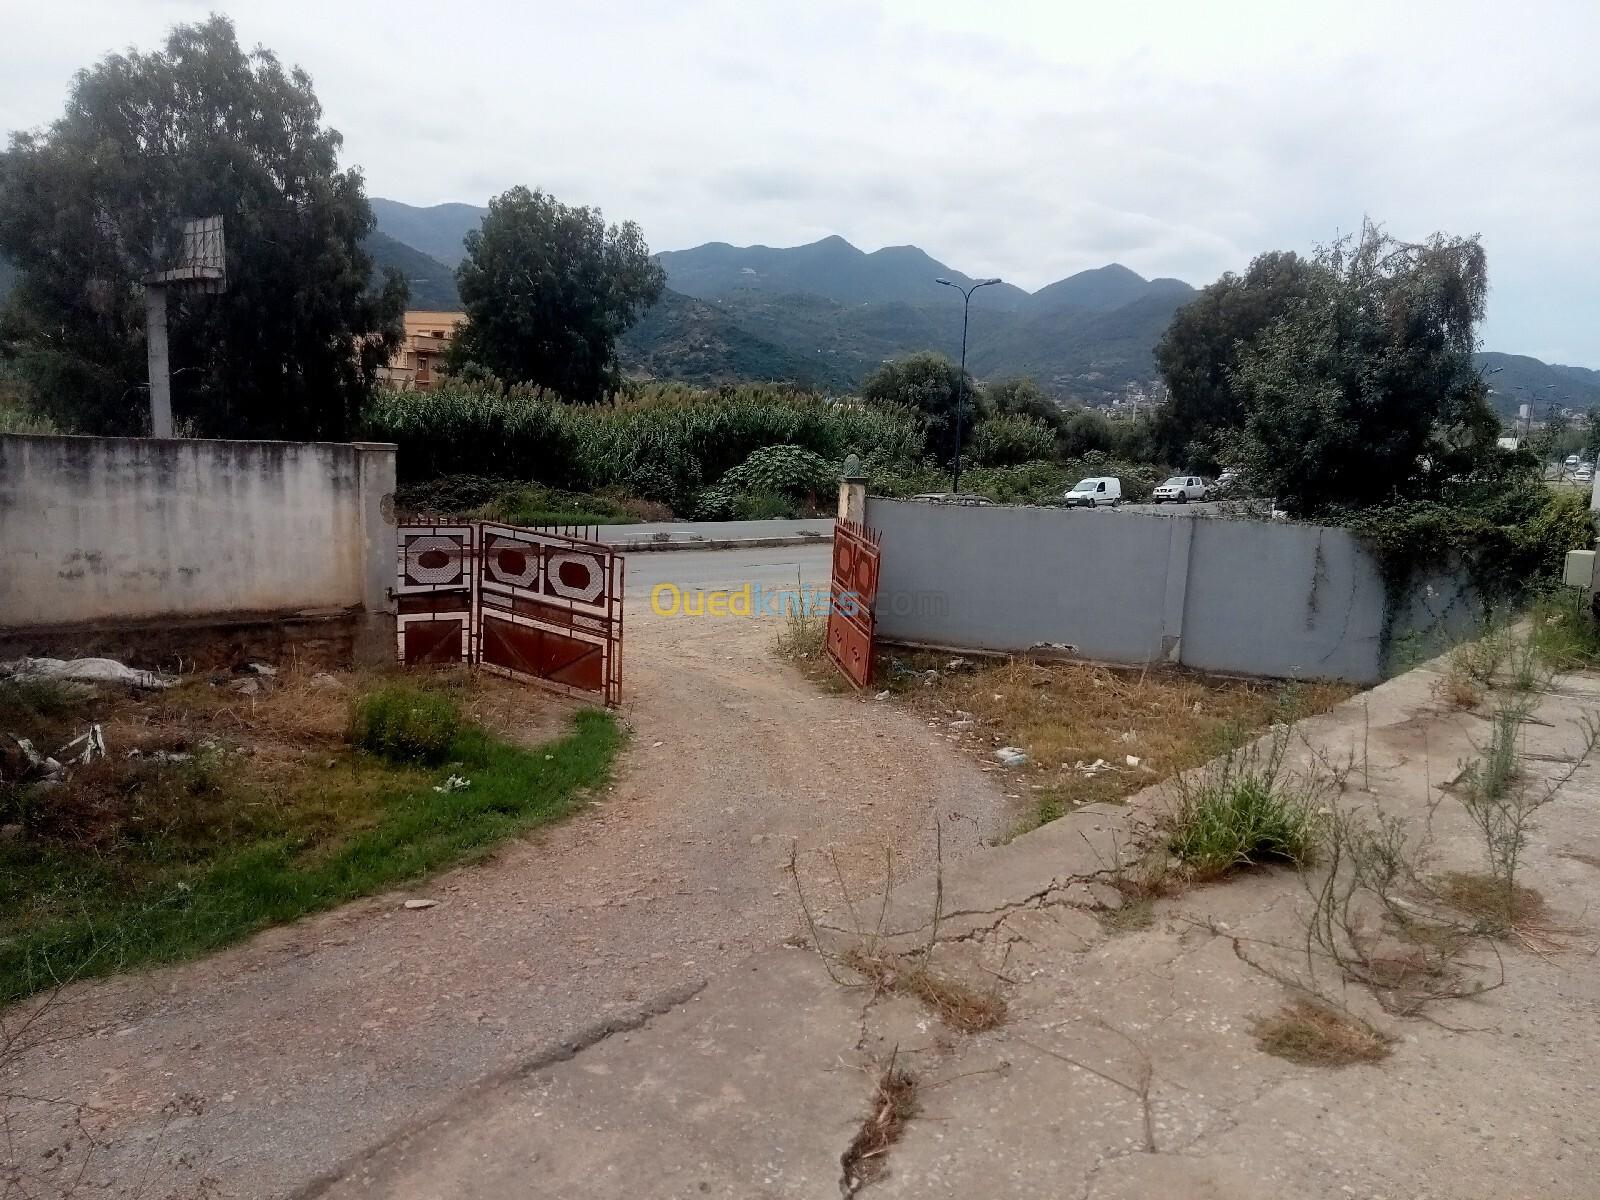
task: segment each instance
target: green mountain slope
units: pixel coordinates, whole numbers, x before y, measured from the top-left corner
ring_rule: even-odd
[[[889,247],[867,254],[837,235],[803,246],[780,248],[762,246],[736,247],[723,243],[711,243],[686,250],[660,253],[657,258],[667,270],[671,286],[684,294],[711,301],[754,293],[779,296],[807,293],[844,305],[894,302],[960,304],[953,291],[935,282],[940,276],[968,286],[971,278],[944,265],[914,246]],[[984,288],[974,297],[974,306],[992,310],[1018,311],[1027,301],[1027,292],[1006,283]]]
[[[1543,419],[1551,405],[1568,408],[1600,408],[1600,372],[1578,367],[1551,365],[1531,357],[1486,351],[1476,356],[1480,370],[1484,372],[1496,410],[1507,416],[1514,414],[1522,402],[1532,403],[1535,417]]]
[[[371,198],[370,203],[377,221],[378,231],[421,252],[451,268],[455,267],[464,256],[463,240],[467,232],[478,227],[488,209],[459,202],[420,207],[382,198]]]
[[[712,384],[750,380],[784,381],[819,390],[842,390],[852,385],[856,376],[819,354],[798,352],[766,340],[716,305],[669,290],[620,340],[619,351],[625,371],[633,376]]]
[[[382,232],[375,232],[366,239],[365,246],[373,260],[374,278],[379,280],[387,268],[395,268],[407,280],[410,290],[408,307],[416,309],[456,310],[461,307],[453,270],[437,260]]]

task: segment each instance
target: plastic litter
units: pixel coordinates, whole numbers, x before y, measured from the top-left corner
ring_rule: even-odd
[[[70,682],[121,684],[142,689],[157,690],[174,686],[175,680],[150,671],[135,669],[108,658],[85,658],[70,660],[47,658],[23,658],[0,665],[0,676],[13,677],[24,680],[51,679]]]

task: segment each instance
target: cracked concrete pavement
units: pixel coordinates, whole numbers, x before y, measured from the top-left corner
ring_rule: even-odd
[[[1539,815],[1522,878],[1550,900],[1559,934],[1547,945],[1474,950],[1468,968],[1491,983],[1503,960],[1506,985],[1402,1020],[1305,958],[1306,887],[1287,869],[1261,872],[1158,901],[1152,927],[1113,934],[1095,913],[1108,894],[1098,882],[1162,803],[1159,787],[1123,806],[1086,808],[1000,849],[945,864],[936,969],[977,986],[999,986],[1010,1008],[1004,1025],[976,1036],[953,1033],[913,1000],[835,983],[817,953],[789,946],[762,953],[681,1005],[560,1062],[539,1064],[471,1091],[435,1120],[370,1151],[317,1195],[412,1200],[542,1195],[580,1200],[831,1197],[841,1194],[841,1155],[866,1115],[876,1073],[891,1060],[917,1076],[919,1109],[886,1157],[886,1173],[859,1193],[871,1197],[1069,1197],[1075,1200],[1274,1200],[1282,1196],[1426,1200],[1579,1200],[1600,1194],[1600,976],[1594,962],[1600,893],[1600,768],[1590,761]],[[1302,724],[1297,759],[1357,764],[1337,803],[1379,807],[1419,827],[1430,813],[1436,867],[1476,869],[1482,853],[1457,805],[1437,789],[1487,735],[1484,719],[1437,706],[1427,666]],[[1398,1039],[1386,1062],[1333,1069],[1297,1066],[1256,1049],[1251,1023],[1293,995],[1282,979],[1311,983]],[[1528,771],[1555,776],[1583,739],[1571,720],[1600,706],[1600,677],[1562,677],[1527,727]],[[904,945],[927,940],[936,878],[927,872],[895,889],[884,926]],[[825,944],[850,941],[848,907],[818,891]]]

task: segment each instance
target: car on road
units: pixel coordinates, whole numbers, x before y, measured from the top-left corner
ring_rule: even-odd
[[[1575,482],[1582,483],[1592,482],[1595,475],[1595,464],[1580,462],[1575,469],[1572,476]]]
[[[1187,503],[1191,501],[1205,501],[1213,488],[1209,480],[1203,477],[1190,475],[1170,477],[1154,489],[1151,502],[1158,504],[1165,502]]]
[[[1564,462],[1565,469],[1570,472],[1576,470],[1581,464],[1580,455],[1574,454],[1568,456]]]
[[[1122,499],[1122,491],[1120,479],[1116,477],[1090,477],[1080,481],[1063,494],[1063,503],[1068,507],[1086,507],[1119,506]]]

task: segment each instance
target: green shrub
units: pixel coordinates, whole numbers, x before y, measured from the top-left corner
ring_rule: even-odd
[[[853,451],[875,465],[910,464],[920,451],[921,433],[914,416],[898,410],[829,400],[768,385],[749,385],[709,392],[675,385],[651,385],[608,405],[568,405],[549,392],[527,387],[505,388],[492,382],[449,383],[431,392],[379,392],[364,410],[363,435],[399,445],[398,466],[406,482],[451,474],[468,474],[530,480],[555,488],[587,493],[613,487],[688,513],[699,492],[766,447],[792,446],[833,464]]]
[[[998,415],[983,420],[976,429],[968,452],[974,465],[1009,466],[1052,457],[1056,444],[1055,434],[1046,425],[1032,418],[1018,415]]]
[[[817,454],[797,445],[776,445],[762,448],[754,452],[742,463],[725,474],[720,482],[721,486],[745,492],[764,492],[796,497],[813,498],[826,495],[836,489],[839,470]]]
[[[761,491],[742,494],[735,505],[736,519],[749,520],[789,519],[800,515],[796,504],[785,496],[776,492]]]
[[[354,706],[350,734],[352,743],[370,753],[396,763],[437,764],[447,760],[463,728],[463,719],[458,705],[448,697],[403,684],[390,684],[359,699]]]

